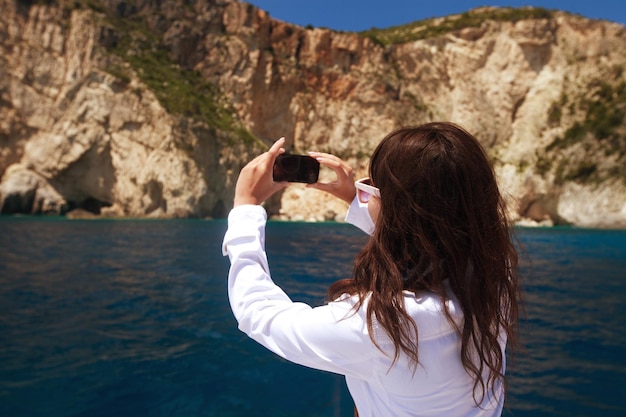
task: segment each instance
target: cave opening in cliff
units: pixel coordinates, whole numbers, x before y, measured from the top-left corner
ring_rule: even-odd
[[[223,218],[227,217],[228,213],[228,209],[227,209],[226,205],[222,199],[219,199],[213,207],[211,211],[211,217],[216,218]]]
[[[97,215],[101,214],[101,209],[104,207],[110,207],[111,203],[99,200],[93,197],[88,197],[80,202],[72,201],[68,202],[69,207],[69,211],[76,209],[81,209]]]

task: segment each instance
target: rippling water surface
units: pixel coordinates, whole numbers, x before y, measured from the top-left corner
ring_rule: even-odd
[[[221,256],[221,241],[227,225],[222,221],[69,221],[61,219],[0,217],[0,416],[350,416],[353,408],[342,378],[287,363],[255,344],[238,331],[228,305],[226,293],[227,259]],[[526,252],[527,319],[523,327],[525,348],[513,362],[507,416],[626,416],[626,400],[622,390],[626,383],[626,337],[621,327],[626,315],[626,232],[564,229],[544,230],[519,229],[518,234]],[[274,278],[296,300],[320,305],[330,282],[350,275],[351,260],[366,239],[349,225],[269,223],[267,245]]]

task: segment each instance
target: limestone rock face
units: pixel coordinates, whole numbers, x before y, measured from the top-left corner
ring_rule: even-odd
[[[174,116],[168,113],[153,94],[136,76],[124,83],[106,71],[108,59],[98,41],[103,30],[94,11],[80,9],[69,12],[60,8],[34,5],[27,7],[13,1],[2,0],[3,15],[0,30],[2,69],[1,85],[0,168],[0,204],[3,213],[62,213],[75,208],[84,208],[102,215],[140,217],[170,217],[223,216],[227,211],[226,191],[233,187],[232,172],[237,172],[248,155],[246,148],[226,146],[233,138],[198,121]]]
[[[310,150],[329,151],[352,162],[358,176],[366,175],[368,156],[379,141],[394,128],[436,120],[455,121],[477,136],[492,158],[513,219],[535,224],[571,224],[594,227],[626,227],[626,107],[626,30],[622,25],[555,12],[546,17],[511,20],[485,19],[482,23],[422,39],[384,45],[361,34],[306,28],[274,20],[265,12],[243,2],[224,0],[186,2],[184,6],[173,0],[128,2],[113,0],[57,6],[0,0],[0,176],[0,204],[3,212],[63,213],[76,207],[103,215],[153,217],[224,216],[230,207],[235,180],[241,166],[279,136],[286,136],[289,149],[300,153]],[[189,110],[178,112],[165,100],[173,95],[175,80],[155,83],[151,68],[137,66],[149,39],[155,39],[149,49],[166,54],[168,64],[217,87],[238,121],[260,141],[249,141]],[[268,204],[269,212],[282,218],[317,221],[343,218],[347,206],[314,190],[294,185]],[[142,26],[131,34],[136,45],[123,49],[126,27]],[[332,173],[323,171],[321,178],[331,180]]]

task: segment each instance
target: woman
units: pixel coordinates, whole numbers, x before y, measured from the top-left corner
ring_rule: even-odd
[[[327,153],[310,153],[337,174],[337,181],[310,185],[352,203],[346,219],[372,235],[354,262],[353,277],[333,284],[329,290],[330,303],[314,308],[302,303],[295,303],[272,281],[264,247],[265,210],[258,204],[289,184],[272,182],[272,167],[275,157],[284,151],[282,138],[243,169],[237,182],[234,204],[224,242],[224,251],[230,256],[229,299],[240,329],[264,346],[292,362],[344,375],[360,416],[499,416],[503,408],[505,387],[505,344],[516,341],[519,292],[516,253],[510,238],[504,207],[490,163],[478,141],[463,129],[450,123],[431,123],[415,128],[397,129],[381,141],[370,159],[370,178],[353,183],[352,170],[345,162]]]

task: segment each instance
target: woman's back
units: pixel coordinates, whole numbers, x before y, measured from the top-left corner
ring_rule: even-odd
[[[381,329],[376,329],[375,334],[380,350],[373,346],[379,353],[370,361],[371,377],[366,379],[346,377],[346,382],[360,412],[360,417],[375,416],[394,416],[398,417],[431,416],[445,417],[464,416],[500,416],[504,399],[504,392],[501,386],[496,388],[495,395],[488,393],[480,407],[476,406],[473,390],[473,379],[466,371],[460,358],[461,339],[456,329],[445,316],[441,299],[435,294],[424,292],[415,294],[409,291],[404,291],[405,309],[419,327],[419,364],[414,373],[406,371],[411,368],[411,360],[405,355],[401,355],[392,367],[394,347],[393,343]],[[448,308],[458,325],[464,320],[456,299],[452,298],[447,301]],[[505,337],[502,338],[502,351],[504,351]]]

